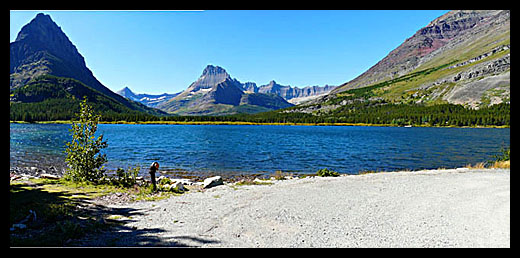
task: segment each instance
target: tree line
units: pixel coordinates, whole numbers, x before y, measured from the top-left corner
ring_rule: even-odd
[[[189,116],[167,115],[158,116],[137,111],[117,112],[93,103],[94,109],[101,114],[101,121],[106,122],[122,121],[133,122],[157,121],[194,122],[242,122],[265,123],[354,123],[400,125],[455,126],[510,126],[510,103],[502,103],[478,109],[467,108],[461,105],[451,104],[424,105],[420,104],[400,104],[367,102],[359,101],[338,108],[327,113],[317,114],[290,112],[272,111],[254,114],[240,114],[220,116]],[[64,99],[49,99],[41,102],[25,103],[10,103],[10,120],[27,122],[44,121],[71,120],[80,108],[78,100]]]

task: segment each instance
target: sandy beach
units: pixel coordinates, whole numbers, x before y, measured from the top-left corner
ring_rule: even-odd
[[[269,185],[247,185],[239,186],[227,184],[200,191],[190,191],[182,195],[163,200],[150,202],[138,202],[121,205],[110,205],[112,209],[119,211],[119,215],[112,218],[122,223],[112,231],[88,237],[75,244],[83,246],[166,246],[189,247],[510,247],[510,169],[468,169],[429,170],[412,172],[390,172],[359,175],[346,175],[338,177],[319,177],[274,181]]]

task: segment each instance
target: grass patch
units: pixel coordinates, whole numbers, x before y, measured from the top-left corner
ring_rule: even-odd
[[[316,175],[322,177],[336,177],[340,175],[338,172],[325,168],[317,171]]]

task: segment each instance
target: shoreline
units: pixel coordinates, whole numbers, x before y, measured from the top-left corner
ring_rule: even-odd
[[[181,171],[174,172],[167,170],[156,172],[156,179],[165,178],[174,181],[181,181],[191,183],[201,182],[208,178],[217,176],[222,178],[224,183],[228,183],[263,181],[282,181],[286,180],[310,178],[316,177],[331,178],[350,176],[359,176],[371,174],[392,173],[414,173],[426,171],[448,171],[452,170],[459,171],[464,171],[478,169],[509,169],[509,162],[507,167],[474,167],[470,165],[463,167],[448,168],[444,167],[412,170],[408,169],[402,169],[394,171],[378,171],[366,170],[355,173],[341,173],[337,176],[318,176],[317,173],[294,173],[281,171],[280,173],[235,173],[231,174],[221,173],[208,173]],[[29,166],[10,166],[10,175],[11,181],[17,180],[38,179],[46,177],[51,177],[62,178],[66,171],[66,163],[59,165]],[[149,174],[143,171],[138,176],[139,180],[143,180],[151,183]],[[113,176],[116,170],[106,170],[104,175]]]
[[[143,125],[151,124],[156,125],[262,125],[285,126],[364,126],[387,127],[421,127],[444,128],[510,128],[508,125],[498,126],[493,125],[489,126],[455,126],[451,125],[447,126],[431,125],[415,125],[405,126],[389,124],[378,124],[356,123],[262,123],[252,122],[230,121],[141,121],[137,122],[119,121],[114,121],[110,122],[104,121],[100,121],[99,124],[120,124]],[[56,121],[39,121],[31,122],[34,124],[70,124],[73,122],[69,120],[58,120]],[[23,124],[30,124],[29,122],[21,121],[10,121],[10,123]]]

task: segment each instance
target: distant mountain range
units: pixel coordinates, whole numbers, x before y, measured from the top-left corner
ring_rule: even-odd
[[[179,93],[171,94],[164,93],[159,95],[145,94],[136,94],[126,87],[116,93],[127,98],[141,103],[151,107],[155,107],[170,113],[195,115],[204,114],[222,114],[242,112],[251,113],[278,109],[287,107],[317,98],[333,90],[337,86],[309,86],[302,88],[280,85],[273,80],[269,84],[258,86],[253,82],[242,83],[230,76],[225,69],[219,66],[208,65],[203,71],[201,76],[184,91]]]
[[[130,88],[126,87],[124,87],[124,88],[116,92],[118,94],[126,98],[143,104],[150,107],[156,107],[160,104],[169,100],[181,93],[178,93],[171,94],[165,93],[156,95],[152,94],[137,94],[133,92]]]
[[[293,106],[283,98],[277,94],[257,93],[250,93],[243,90],[243,84],[233,78],[222,68],[218,66],[208,65],[203,71],[201,76],[185,90],[173,98],[158,105],[157,108],[173,114],[186,115],[220,115],[240,113],[256,113]]]

